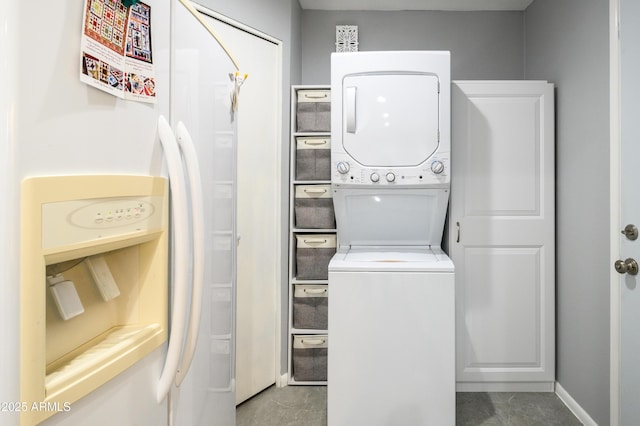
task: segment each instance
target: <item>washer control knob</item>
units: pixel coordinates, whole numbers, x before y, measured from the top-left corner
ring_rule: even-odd
[[[341,174],[345,174],[349,172],[350,168],[350,166],[348,162],[347,162],[342,161],[337,163],[337,171]]]
[[[396,177],[394,173],[390,172],[386,174],[386,178],[388,182],[394,182]]]
[[[445,167],[443,163],[441,161],[437,160],[436,160],[431,163],[431,171],[436,174],[440,174],[444,171]]]
[[[379,174],[375,172],[370,175],[370,180],[373,182],[379,182],[380,178]]]

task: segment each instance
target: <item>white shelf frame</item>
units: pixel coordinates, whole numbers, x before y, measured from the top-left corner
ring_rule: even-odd
[[[288,385],[326,385],[327,381],[296,381],[293,374],[293,336],[298,335],[328,335],[328,330],[293,328],[293,305],[294,285],[305,284],[328,285],[328,280],[299,280],[294,276],[295,264],[295,234],[324,233],[336,233],[336,229],[295,228],[295,214],[294,210],[295,190],[296,185],[331,184],[330,180],[296,180],[296,137],[320,136],[330,137],[330,132],[296,132],[296,125],[297,95],[298,90],[330,90],[330,85],[292,85],[291,90],[290,158],[289,199],[289,254],[288,291],[289,295],[288,324]]]

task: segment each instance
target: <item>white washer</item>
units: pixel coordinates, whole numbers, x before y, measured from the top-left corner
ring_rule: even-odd
[[[455,425],[455,300],[454,265],[440,248],[449,194],[449,109],[449,52],[410,52],[370,52],[332,55],[332,182],[339,248],[329,265],[328,426],[375,425]]]
[[[369,425],[455,425],[455,365],[454,278],[452,261],[438,249],[385,248],[384,252],[353,249],[346,253],[339,253],[332,261],[329,278],[328,422],[330,426]]]

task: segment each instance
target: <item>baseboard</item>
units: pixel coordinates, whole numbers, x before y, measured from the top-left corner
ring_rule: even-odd
[[[288,373],[286,373],[282,375],[278,377],[277,376],[276,385],[278,387],[284,387],[288,385]]]
[[[456,392],[554,392],[554,382],[456,382]]]
[[[560,399],[573,413],[585,426],[597,426],[597,424],[588,414],[571,396],[557,381],[555,386],[556,394]]]

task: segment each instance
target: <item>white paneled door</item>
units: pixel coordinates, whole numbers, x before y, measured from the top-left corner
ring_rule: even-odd
[[[240,67],[240,75],[249,75],[240,90],[237,135],[237,204],[236,219],[238,237],[237,248],[236,365],[236,403],[241,402],[275,383],[277,358],[277,334],[280,330],[277,309],[277,289],[280,284],[280,230],[281,108],[280,45],[278,41],[238,23],[230,23],[207,17],[210,23],[235,57]]]
[[[517,81],[469,82],[454,82],[452,89],[452,171],[449,225],[450,230],[449,253],[456,267],[457,379],[459,391],[552,390],[555,376],[554,363],[554,274],[554,120],[553,86],[545,82]]]
[[[640,262],[640,239],[636,239],[632,232],[623,235],[624,230],[640,226],[640,200],[637,189],[640,176],[637,160],[640,153],[640,134],[638,97],[640,93],[640,81],[637,76],[640,71],[640,50],[637,41],[640,36],[640,28],[637,23],[640,18],[640,3],[635,0],[619,0],[619,39],[613,49],[613,57],[619,56],[619,73],[611,73],[614,78],[619,76],[619,81],[612,88],[612,93],[619,98],[619,104],[612,98],[612,109],[619,105],[619,116],[613,118],[612,129],[615,135],[612,142],[612,198],[614,205],[612,212],[612,252],[614,259],[625,263],[626,269],[618,267],[620,274],[615,273],[612,282],[612,393],[612,425],[640,425],[640,405],[637,400],[640,389],[640,367],[638,361],[640,350],[640,278],[629,264],[631,259]]]

